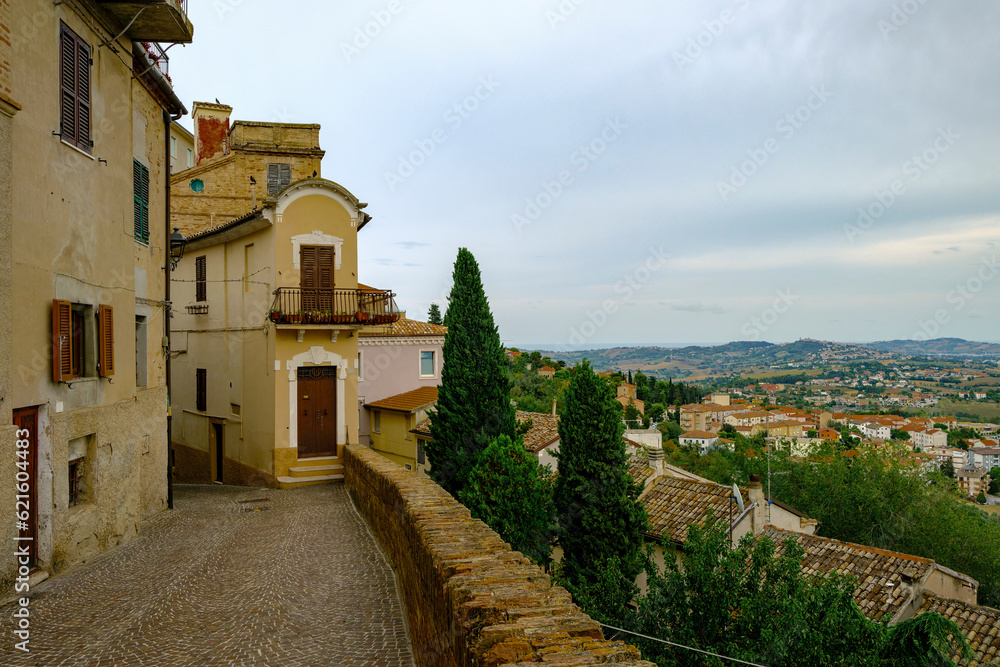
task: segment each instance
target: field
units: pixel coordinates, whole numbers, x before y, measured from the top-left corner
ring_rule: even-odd
[[[960,401],[944,398],[936,405],[938,414],[953,416],[958,412],[963,412],[973,414],[980,420],[996,423],[1000,422],[1000,404],[993,402],[982,402]]]

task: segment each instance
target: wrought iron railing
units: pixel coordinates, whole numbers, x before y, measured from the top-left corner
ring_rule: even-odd
[[[146,41],[141,43],[143,48],[150,60],[160,73],[169,80],[169,58],[163,48],[156,42],[150,42]]]
[[[279,324],[345,324],[382,325],[394,323],[399,317],[394,300],[394,294],[390,291],[374,291],[355,289],[330,289],[278,288],[274,293],[275,297],[269,315],[272,322]]]

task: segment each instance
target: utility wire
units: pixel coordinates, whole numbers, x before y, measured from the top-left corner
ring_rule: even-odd
[[[645,639],[662,643],[711,656],[754,667],[767,667],[758,663],[753,663],[711,652],[683,645],[658,638],[645,635],[620,628],[602,623],[600,623],[600,626],[640,637]]]

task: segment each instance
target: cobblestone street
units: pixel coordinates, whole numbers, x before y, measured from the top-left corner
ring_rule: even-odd
[[[0,609],[0,665],[248,665],[411,666],[413,662],[392,571],[354,508],[342,484],[285,490],[222,486],[175,486],[175,507],[144,523],[137,540],[32,588],[30,610],[30,655],[14,650],[13,603]]]

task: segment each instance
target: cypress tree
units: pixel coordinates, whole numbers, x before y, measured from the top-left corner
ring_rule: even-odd
[[[443,347],[443,367],[436,411],[431,415],[430,429],[433,441],[428,443],[426,450],[431,465],[430,476],[455,497],[466,486],[469,475],[489,441],[501,435],[506,435],[513,441],[516,437],[515,411],[510,401],[510,382],[506,374],[504,352],[484,291],[478,265],[471,252],[461,247],[454,266],[453,285],[444,319],[448,331]]]
[[[637,501],[640,489],[629,474],[619,405],[609,384],[596,376],[586,359],[577,370],[566,392],[565,411],[559,423],[560,443],[558,473],[554,494],[563,558],[560,564],[559,579],[588,611],[606,619],[620,619],[637,591],[634,580],[646,565],[642,534],[648,527],[646,511]]]
[[[443,321],[440,310],[438,304],[432,302],[430,305],[428,315],[428,323],[432,324],[441,325]]]

